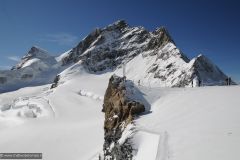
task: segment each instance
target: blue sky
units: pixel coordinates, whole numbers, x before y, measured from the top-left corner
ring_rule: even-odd
[[[73,47],[84,37],[96,27],[103,27],[119,19],[124,19],[132,26],[142,26],[151,31],[160,26],[166,26],[179,48],[187,55],[191,58],[201,53],[207,56],[225,72],[236,80],[240,82],[240,55],[239,51],[240,41],[240,2],[231,0],[206,1],[186,0],[162,0],[124,0],[120,1],[108,0],[57,0],[0,0],[0,68],[3,69],[13,65],[28,51],[31,46],[36,45],[47,50],[53,55],[57,55]]]

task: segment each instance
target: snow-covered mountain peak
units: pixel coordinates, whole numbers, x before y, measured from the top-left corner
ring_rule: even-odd
[[[4,92],[14,90],[28,86],[31,86],[43,84],[50,83],[54,78],[62,69],[56,60],[57,59],[53,56],[52,56],[46,51],[45,50],[35,46],[32,46],[25,56],[23,56],[19,63],[14,66],[11,70],[1,71],[0,72],[0,92]]]
[[[47,51],[39,47],[35,46],[31,47],[31,48],[28,52],[22,59],[29,58],[38,58],[43,59],[51,57]]]
[[[204,55],[202,54],[200,54],[190,62],[192,69],[193,67],[195,71],[194,71],[197,76],[200,77],[201,77],[201,82],[202,80],[204,84],[209,85],[222,85],[226,84],[226,79],[229,77],[223,73],[213,62]],[[234,84],[236,83],[232,82],[230,82]]]
[[[35,64],[35,67],[38,67],[42,69],[45,68],[50,67],[55,64],[57,63],[57,62],[54,57],[49,54],[46,50],[39,48],[41,47],[34,46],[30,48],[30,49],[25,56],[24,55],[20,62],[13,67],[12,70],[23,68],[30,66]]]
[[[128,71],[128,78],[138,81],[147,81],[147,83],[153,83],[159,86],[178,87],[191,86],[193,79],[197,77],[205,82],[206,85],[211,84],[224,84],[225,78],[226,77],[220,70],[220,69],[204,56],[200,55],[192,60],[191,60],[179,49],[168,31],[165,27],[160,27],[151,32],[147,31],[144,27],[132,27],[123,20],[121,20],[102,28],[96,29],[84,38],[78,45],[68,52],[64,54],[60,60],[63,65],[75,63],[81,61],[82,66],[90,73],[97,73],[114,72],[123,66],[121,64],[126,64]],[[139,66],[140,70],[135,66]]]

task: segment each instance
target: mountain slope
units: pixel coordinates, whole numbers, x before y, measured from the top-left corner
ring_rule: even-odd
[[[87,71],[91,73],[99,73],[110,72],[122,67],[123,64],[126,64],[126,68],[130,68],[132,70],[128,69],[128,78],[139,82],[165,87],[179,87],[192,86],[190,85],[196,86],[197,84],[196,80],[200,80],[204,82],[204,85],[221,85],[225,84],[225,79],[228,77],[209,60],[203,56],[199,56],[190,61],[185,54],[184,54],[177,48],[175,43],[165,27],[159,28],[152,32],[148,31],[142,27],[131,27],[124,21],[118,21],[104,28],[95,30],[85,38],[75,47],[63,56],[62,60],[63,65],[70,64],[78,62],[82,64]],[[137,66],[142,70],[134,69]],[[131,63],[135,67],[131,68]],[[133,77],[130,75],[138,75]]]
[[[52,90],[49,90],[50,85],[35,87],[30,87],[11,92],[0,94],[0,109],[5,104],[10,104],[16,99],[20,99],[19,103],[25,99],[29,98],[29,104],[22,103],[23,105],[18,108],[11,108],[8,110],[0,111],[0,138],[0,150],[3,152],[43,152],[43,155],[46,160],[84,159],[98,159],[98,155],[102,148],[104,137],[103,132],[104,116],[101,111],[103,102],[102,98],[107,87],[111,73],[97,75],[88,73],[82,68],[81,72],[77,72],[71,73],[72,78],[68,79],[69,75],[61,78],[61,85]],[[136,121],[138,131],[133,139],[135,147],[135,156],[137,160],[145,159],[154,160],[157,155],[159,159],[181,160],[209,160],[216,159],[220,160],[231,159],[239,159],[238,148],[240,147],[239,138],[239,107],[240,102],[238,96],[240,90],[239,86],[225,87],[170,88],[152,88],[141,86],[139,88],[145,98],[151,106],[149,114],[142,114]],[[7,114],[12,110],[18,112],[26,109],[28,104],[31,108],[33,100],[40,100],[44,98],[47,99],[50,105],[45,105],[45,109],[50,112],[45,116],[40,116],[35,118],[18,116],[20,114]],[[43,105],[45,101],[38,101],[37,107],[40,107],[44,111]],[[51,106],[55,114],[51,114]],[[68,74],[74,70],[68,70]]]
[[[214,86],[210,87],[186,88],[188,89],[174,88],[168,89],[154,88],[150,89],[145,87],[141,87],[140,90],[144,93],[146,98],[151,105],[151,113],[143,116],[138,119],[137,124],[139,132],[135,137],[135,142],[139,148],[139,150],[145,153],[140,153],[138,159],[148,159],[148,154],[153,155],[158,159],[181,160],[210,160],[215,159],[219,160],[234,159],[239,159],[238,149],[240,144],[239,138],[240,134],[239,117],[240,110],[239,108],[240,100],[236,96],[240,90],[240,86],[223,87],[225,86]],[[148,153],[148,148],[154,145],[156,141],[157,141],[158,146]],[[153,143],[149,147],[147,141],[150,137],[154,138]]]
[[[88,35],[75,47],[57,57],[50,56],[45,50],[33,46],[29,51],[16,66],[13,67],[12,71],[0,71],[0,92],[12,90],[27,86],[43,84],[52,82],[55,76],[61,73],[64,69],[79,66],[83,67],[88,73],[95,74],[103,74],[107,72],[116,73],[120,73],[124,64],[126,70],[127,78],[139,83],[141,85],[146,85],[164,87],[176,87],[197,86],[201,82],[202,85],[224,85],[227,77],[222,71],[207,58],[201,55],[191,60],[189,60],[185,54],[178,48],[166,28],[161,27],[152,32],[147,31],[144,27],[130,27],[125,21],[121,20],[105,27],[96,29]]]

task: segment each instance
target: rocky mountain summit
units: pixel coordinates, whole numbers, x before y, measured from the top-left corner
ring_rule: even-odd
[[[86,68],[90,71],[94,72],[106,70],[110,68],[113,69],[115,68],[124,62],[126,63],[138,55],[147,51],[162,47],[168,43],[174,43],[167,30],[163,27],[157,29],[153,32],[148,32],[145,28],[141,27],[130,27],[124,20],[118,21],[102,29],[96,29],[85,38],[62,59],[63,64],[67,64],[73,62],[77,62],[80,60],[82,60]],[[155,52],[151,54],[156,54]]]
[[[223,85],[227,77],[220,69],[204,56],[200,55],[196,58],[190,61],[188,57],[177,48],[175,43],[166,28],[161,27],[152,32],[147,31],[144,27],[130,27],[125,21],[121,20],[101,29],[96,29],[85,38],[75,47],[66,54],[61,60],[63,65],[71,63],[81,62],[85,69],[91,73],[113,71],[120,67],[125,63],[128,69],[129,65],[128,78],[132,79],[136,81],[140,80],[144,83],[150,83],[157,84],[157,86],[168,87],[183,87],[192,85],[196,86],[198,80],[202,81],[206,85]],[[141,68],[141,70],[132,69],[132,64]],[[130,76],[136,74],[139,76]]]

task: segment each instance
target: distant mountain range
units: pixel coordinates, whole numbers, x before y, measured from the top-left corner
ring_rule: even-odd
[[[125,65],[127,78],[137,82],[142,85],[152,85],[162,87],[183,87],[196,86],[200,83],[203,85],[225,85],[227,77],[216,65],[203,55],[199,55],[191,60],[178,48],[166,28],[161,27],[151,32],[142,27],[130,27],[125,21],[121,20],[102,28],[98,28],[88,35],[73,48],[57,57],[53,57],[46,51],[36,46],[32,47],[19,63],[14,66],[11,70],[0,71],[0,92],[14,90],[22,87],[49,83],[53,81],[54,77],[72,66],[77,64],[90,74],[103,74],[107,72],[115,72]]]

